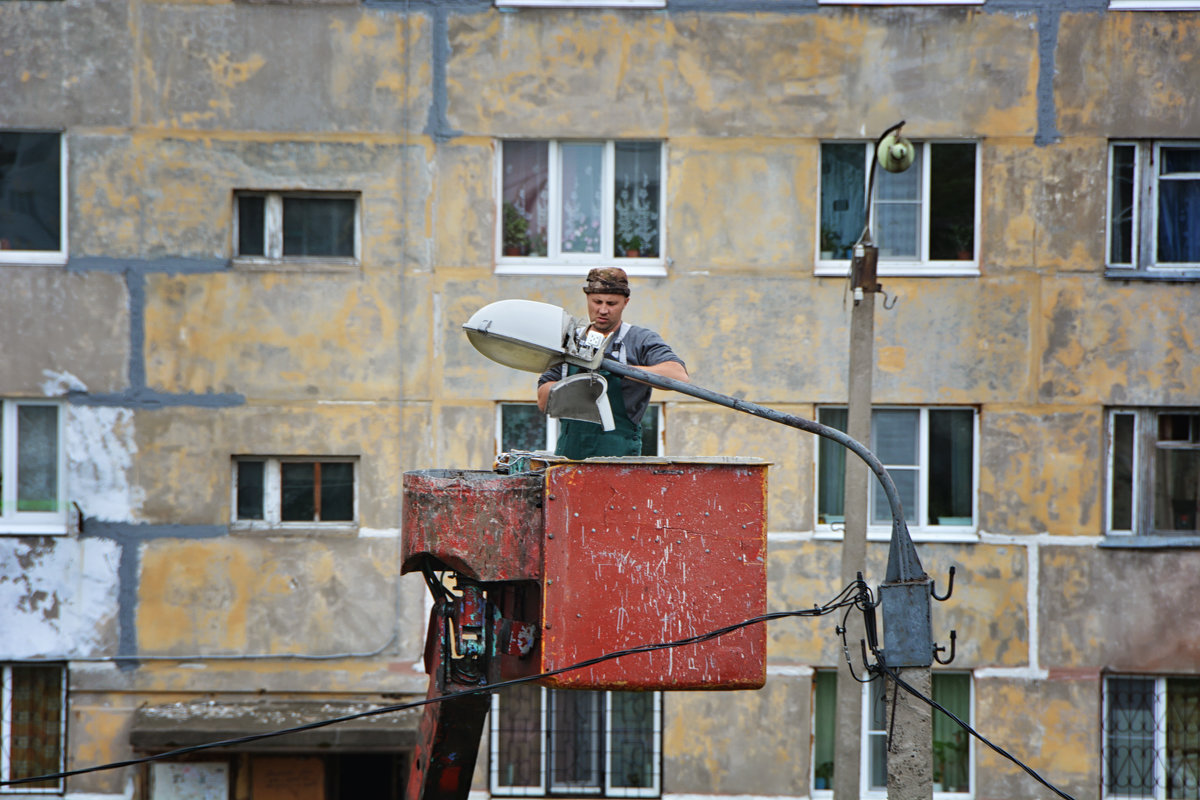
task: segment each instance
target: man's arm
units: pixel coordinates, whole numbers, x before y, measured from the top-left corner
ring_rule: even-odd
[[[548,381],[539,385],[537,389],[537,404],[540,412],[545,413],[548,400],[548,396],[552,388],[558,381]]]
[[[690,382],[689,375],[683,363],[673,360],[667,360],[654,365],[644,366],[637,365],[636,368],[652,373],[684,382]]]

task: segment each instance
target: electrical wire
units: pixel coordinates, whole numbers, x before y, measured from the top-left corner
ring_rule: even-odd
[[[1037,781],[1065,800],[1075,800],[1072,796],[1064,792],[1052,784],[1030,767],[1008,752],[989,740],[956,715],[900,678],[899,671],[882,663],[875,668],[885,674],[899,686],[910,694],[926,703],[932,708],[944,714],[973,736],[1000,755],[1006,758],[1018,766]]]
[[[541,673],[468,689],[448,695],[440,695],[316,721],[293,727],[184,747],[142,757],[32,777],[0,781],[0,786],[12,786],[29,783],[58,780],[85,774],[133,766],[177,757],[204,750],[238,745],[310,730],[359,719],[407,710],[471,695],[490,692],[551,677],[630,655],[651,652],[705,642],[753,625],[790,617],[813,617],[825,615],[845,606],[854,606],[866,585],[856,583],[847,586],[825,605],[812,608],[763,614],[719,629],[673,641],[637,646],[587,659],[568,666]],[[860,594],[850,595],[857,589]]]

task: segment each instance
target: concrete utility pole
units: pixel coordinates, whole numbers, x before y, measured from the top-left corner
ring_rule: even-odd
[[[836,689],[836,729],[833,784],[834,800],[857,800],[860,796],[860,769],[862,750],[862,688],[845,659],[839,659]],[[859,298],[857,290],[851,315],[848,389],[849,393],[847,434],[870,448],[875,291],[871,290]],[[872,475],[863,461],[846,458],[844,474],[844,533],[841,557],[841,575],[843,586],[853,583],[866,564],[866,536],[868,521],[868,496]],[[847,616],[845,639],[853,645],[866,637],[864,627],[858,614]],[[864,288],[855,284],[855,290]]]

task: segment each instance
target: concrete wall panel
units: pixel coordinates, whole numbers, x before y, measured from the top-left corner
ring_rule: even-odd
[[[429,20],[421,14],[404,15],[357,6],[291,7],[284,13],[268,5],[155,3],[144,6],[140,57],[146,68],[139,73],[139,123],[154,128],[329,132],[343,131],[392,133],[425,129],[424,111],[430,106]]]
[[[469,133],[488,131],[501,136],[629,136],[786,136],[828,134],[873,138],[873,132],[905,118],[926,135],[971,136],[985,130],[1001,135],[1032,135],[1035,129],[1036,33],[1033,18],[955,9],[899,8],[886,11],[849,9],[797,14],[582,12],[547,15],[461,14],[450,19],[450,43],[454,58],[447,77],[451,126]],[[966,83],[977,89],[964,97],[943,92],[944,85]],[[962,43],[953,49],[936,44],[946,38]],[[714,42],[738,42],[738,46],[714,47]]]
[[[1039,399],[1045,402],[1073,403],[1086,399],[1114,405],[1184,405],[1196,403],[1195,387],[1200,384],[1200,343],[1195,322],[1200,312],[1200,296],[1187,284],[1147,282],[1121,283],[1095,278],[1047,280],[1042,291],[1041,314],[1045,340],[1039,351],[1041,355]]]
[[[200,275],[156,275],[147,279],[147,384],[168,392],[240,393],[254,400],[301,396],[313,400],[393,400],[398,397],[399,281],[388,275],[250,272],[235,271]]]
[[[1186,11],[1168,14],[1106,14],[1082,11],[1062,14],[1057,41],[1055,91],[1059,131],[1068,135],[1150,138],[1193,137],[1200,126],[1200,98],[1187,88],[1200,84],[1200,64],[1191,56],[1200,45],[1199,13]]]
[[[1057,410],[1051,407],[1023,408],[989,407],[981,417],[980,492],[980,527],[987,532],[1017,534],[1098,535],[1103,513],[1100,491],[1104,469],[1100,409]]]
[[[808,783],[811,737],[811,681],[804,678],[771,676],[764,688],[756,691],[666,693],[664,698],[666,717],[663,741],[665,755],[664,784],[672,794],[707,793],[741,796],[791,796]]]
[[[55,268],[5,266],[0,269],[0,380],[0,395],[33,397],[60,396],[69,391],[115,392],[128,386],[129,328],[130,324],[128,294],[122,276],[110,274],[78,274]]]
[[[129,43],[132,4],[127,2],[93,2],[86,0],[51,3],[6,3],[0,6],[0,51],[4,56],[5,69],[0,69],[0,97],[5,98],[0,113],[0,127],[59,129],[80,125],[125,125],[130,121],[133,104],[132,79],[136,59]]]
[[[1196,674],[1200,667],[1200,620],[1194,612],[1196,575],[1200,573],[1200,552],[1193,550],[1155,551],[1045,547],[1041,552],[1040,605],[1047,610],[1041,626],[1041,661],[1049,668],[1087,667],[1135,672]]]
[[[1101,745],[1096,722],[1101,718],[1099,681],[1096,674],[1053,676],[1050,680],[994,679],[976,679],[975,688],[977,730],[1056,786],[1066,788],[1076,800],[1095,800],[1098,796]],[[973,792],[978,798],[1027,797],[1049,798],[1055,796],[1015,764],[977,742],[975,746],[978,783]]]

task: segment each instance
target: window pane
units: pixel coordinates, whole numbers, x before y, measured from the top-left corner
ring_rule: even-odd
[[[958,410],[929,410],[929,475],[928,479],[929,523],[937,525],[968,525],[972,523],[974,413],[970,409]]]
[[[930,192],[930,260],[965,260],[974,258],[975,178],[975,145],[970,143],[930,144],[931,165]]]
[[[9,750],[9,779],[17,779],[58,772],[61,767],[62,731],[62,670],[57,667],[31,666],[12,666],[11,671],[12,688],[10,730],[3,732],[9,737],[5,743]],[[60,781],[45,781],[22,785],[22,789],[57,788]]]
[[[1112,418],[1112,454],[1110,498],[1111,508],[1111,526],[1113,530],[1133,531],[1133,495],[1135,414],[1114,414]]]
[[[609,693],[611,728],[609,736],[611,752],[611,767],[610,782],[612,786],[623,788],[647,788],[656,786],[655,775],[656,769],[654,744],[655,694],[651,692],[627,692],[615,691]]]
[[[617,142],[615,146],[615,232],[614,253],[615,257],[658,257],[659,247],[660,145],[654,142]]]
[[[61,249],[61,195],[60,188],[61,146],[59,133],[0,132],[0,250],[57,251]]]
[[[321,498],[320,511],[320,521],[352,521],[354,517],[354,464],[347,462],[323,462],[320,466],[320,494]]]
[[[500,695],[499,703],[500,709],[497,731],[497,770],[496,779],[499,786],[540,786],[542,728],[541,717],[542,688],[531,684],[519,684],[504,689]]]
[[[919,512],[917,505],[917,494],[919,474],[917,469],[910,469],[888,466],[887,468],[896,486],[906,519],[916,519]],[[889,524],[892,519],[892,511],[881,482],[877,479],[872,482],[872,510],[871,523],[876,524]]]
[[[1111,678],[1106,681],[1108,716],[1106,721],[1107,767],[1106,783],[1109,794],[1154,797],[1155,774],[1154,753],[1155,728],[1154,717],[1154,683],[1153,679],[1127,678]]]
[[[887,757],[886,747],[887,741],[887,717],[888,705],[885,694],[885,680],[877,679],[870,684],[870,721],[868,735],[868,790],[886,790],[887,771],[886,767]]]
[[[1194,178],[1188,180],[1160,179],[1158,186],[1159,190],[1158,238],[1157,262],[1162,263],[1200,263],[1200,179]]]
[[[1190,533],[1200,531],[1198,520],[1200,508],[1200,449],[1176,449],[1158,448],[1155,464],[1154,528],[1158,530]]]
[[[921,256],[921,185],[923,148],[918,144],[914,162],[905,172],[891,173],[881,169],[876,170],[874,227],[881,259],[913,259]]]
[[[839,444],[821,436],[818,440],[818,475],[817,500],[818,524],[840,523],[844,521],[844,493],[846,448]],[[821,408],[818,412],[818,422],[843,432],[846,430],[848,413],[847,409]]]
[[[243,256],[262,256],[266,255],[265,244],[265,212],[266,198],[262,195],[238,195],[237,200],[238,226],[238,241],[237,254]]]
[[[1170,800],[1193,799],[1200,797],[1200,678],[1172,678],[1167,680],[1166,739],[1166,767],[1167,789],[1166,797]]]
[[[865,161],[865,146],[860,143],[823,143],[821,147],[820,250],[822,258],[850,259],[850,248],[859,237],[864,227],[865,189],[866,182]]]
[[[933,713],[933,769],[934,791],[941,791],[965,793],[970,791],[969,779],[970,767],[968,734],[958,723],[936,709]],[[971,679],[969,675],[936,673],[932,677],[932,692],[934,701],[965,722],[970,722],[970,703]]]
[[[1135,158],[1136,147],[1132,145],[1119,145],[1112,148],[1112,171],[1110,193],[1110,262],[1116,264],[1133,264],[1133,228]]]
[[[17,409],[17,512],[54,512],[58,510],[58,410],[57,406],[19,405]]]
[[[547,449],[547,417],[532,403],[527,404],[503,404],[501,408],[501,450],[505,452],[516,450],[533,451],[543,451]]]
[[[284,197],[283,202],[283,256],[321,256],[354,257],[355,200],[347,198],[304,198]]]
[[[603,786],[602,775],[602,714],[604,693],[599,691],[551,690],[550,775],[552,787],[559,789]]]
[[[265,462],[261,461],[237,461],[237,503],[236,518],[247,520],[262,520],[264,516],[264,484]]]
[[[561,154],[563,187],[562,208],[562,252],[567,253],[600,253],[603,146],[593,144],[563,144],[560,149]]]
[[[916,410],[885,409],[873,411],[872,418],[871,446],[884,465],[906,465],[913,466],[918,463],[919,451],[918,433],[920,420],[920,412]]]
[[[836,737],[836,696],[837,672],[830,670],[818,670],[814,676],[814,747],[813,752],[814,790],[829,790],[833,788],[834,760]]]
[[[642,440],[641,454],[645,456],[660,456],[660,415],[661,409],[658,404],[651,404],[647,408],[640,425]]]
[[[312,521],[315,516],[315,480],[313,463],[304,463],[286,462],[281,464],[281,520],[286,521]]]
[[[504,210],[503,246],[505,255],[547,256],[548,205],[548,143],[544,141],[508,141],[503,143],[503,183],[502,198]]]

